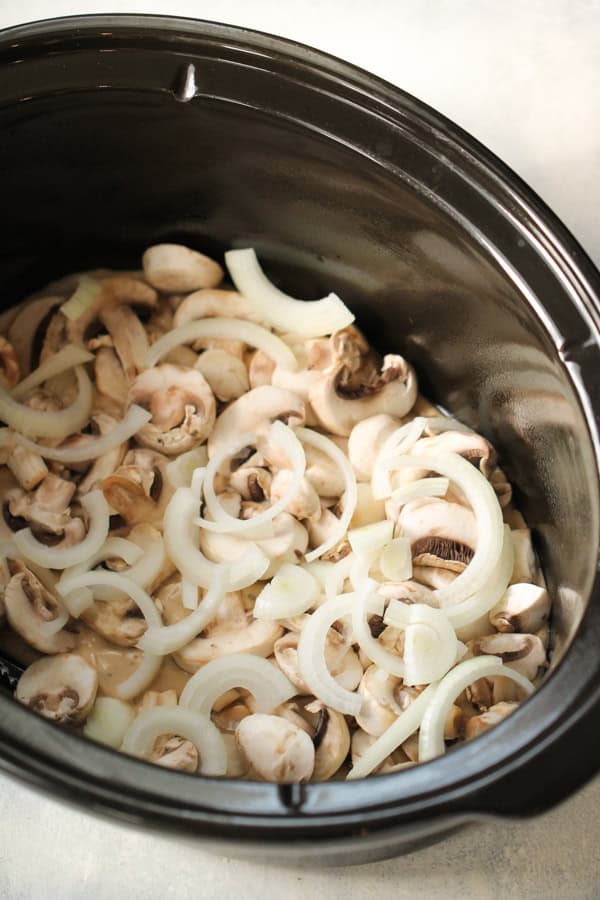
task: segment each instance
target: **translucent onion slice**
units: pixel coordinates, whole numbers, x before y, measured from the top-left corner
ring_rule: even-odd
[[[320,586],[316,578],[304,567],[288,563],[283,563],[272,579],[262,590],[256,599],[253,614],[256,619],[277,619],[292,618],[305,612],[315,605],[320,595]]]
[[[138,647],[146,652],[157,655],[164,656],[177,651],[196,638],[201,631],[213,620],[225,596],[226,586],[230,578],[230,566],[221,564],[215,567],[213,583],[194,612],[172,625],[151,626],[147,630],[138,642]]]
[[[164,522],[164,538],[168,555],[185,580],[208,590],[212,583],[216,564],[207,559],[197,546],[197,527],[194,523],[198,513],[198,499],[190,488],[178,488],[169,502],[165,511]],[[253,584],[261,578],[271,562],[255,544],[249,542],[247,551],[231,565],[228,591],[240,590]]]
[[[316,580],[322,592],[326,591],[328,580],[334,571],[335,563],[331,561],[321,560],[315,560],[310,563],[304,563],[303,566]],[[340,591],[336,591],[338,594]]]
[[[240,535],[248,534],[259,539],[273,537],[273,531],[269,534],[262,534],[261,526],[268,524],[294,500],[299,492],[306,465],[305,453],[301,443],[292,429],[280,421],[274,421],[269,430],[269,442],[282,450],[290,463],[293,478],[288,488],[279,500],[248,520],[239,519],[229,514],[219,503],[214,487],[214,478],[224,461],[245,447],[255,445],[257,438],[252,435],[240,435],[233,445],[228,445],[216,451],[207,465],[203,484],[206,506],[215,521],[211,521],[201,517],[196,519],[196,523],[208,531]]]
[[[292,349],[279,338],[266,329],[250,321],[231,318],[211,318],[188,322],[170,331],[157,340],[150,348],[146,355],[145,364],[149,367],[153,366],[166,354],[178,346],[200,340],[213,338],[239,340],[260,350],[284,369],[294,371],[297,367],[297,361]]]
[[[268,713],[297,693],[297,689],[278,668],[264,658],[244,653],[237,653],[211,660],[194,674],[185,685],[180,698],[180,706],[192,710],[196,713],[208,717],[216,700],[222,695],[233,688],[242,688],[249,691],[255,698],[256,712]]]
[[[208,451],[206,445],[202,445],[178,456],[166,465],[166,469],[167,475],[171,484],[174,488],[181,487],[190,487],[195,469],[207,467],[208,459]]]
[[[406,538],[400,537],[392,540],[382,549],[379,560],[379,567],[384,578],[389,581],[406,581],[412,579],[412,554],[410,541]]]
[[[454,629],[443,611],[421,603],[409,604],[393,599],[389,605],[384,618],[384,624],[404,630],[404,673],[403,680],[406,685],[411,686],[429,684],[442,678],[456,662],[458,653],[458,643]]]
[[[378,554],[383,548],[387,544],[392,540],[394,524],[391,520],[386,519],[353,529],[348,532],[348,538],[351,548],[357,555]]]
[[[343,511],[333,532],[322,544],[305,555],[306,563],[318,558],[331,549],[344,538],[355,511],[357,500],[357,490],[355,473],[348,458],[333,441],[314,430],[302,427],[296,427],[294,431],[302,443],[312,446],[326,455],[335,463],[344,478],[345,488],[343,499]]]
[[[444,612],[456,630],[462,629],[477,621],[492,609],[495,604],[501,599],[509,584],[512,576],[514,557],[514,547],[509,526],[504,526],[504,534],[501,554],[498,564],[491,572],[489,578],[481,588],[466,600],[452,605],[444,605]]]
[[[416,499],[445,496],[449,487],[449,479],[438,477],[418,479],[402,486],[392,491],[391,497],[400,507],[411,501]]]
[[[387,758],[391,754],[419,728],[424,715],[434,697],[437,690],[437,684],[430,684],[422,693],[417,696],[395,721],[365,752],[347,775],[347,780],[354,780],[366,777],[381,765]]]
[[[108,537],[104,543],[97,552],[80,564],[66,568],[59,579],[58,585],[62,584],[69,579],[94,569],[99,563],[109,559],[119,558],[125,561],[127,565],[132,566],[139,561],[144,554],[141,548],[132,541],[117,537]],[[72,616],[77,617],[94,602],[95,594],[87,586],[71,593],[64,598],[64,602]],[[127,573],[127,577],[130,577],[131,569]]]
[[[378,558],[378,552],[374,552],[358,555],[354,554],[354,560],[349,575],[349,579],[355,592],[361,590],[364,584],[369,578],[371,568],[376,562]]]
[[[132,405],[128,410],[126,415],[110,432],[91,438],[82,445],[73,447],[51,447],[31,441],[18,433],[12,435],[15,442],[45,458],[64,463],[77,463],[95,459],[103,455],[132,438],[152,418],[151,413],[137,405]]]
[[[355,560],[354,553],[350,553],[334,564],[333,567],[326,576],[325,587],[326,600],[332,600],[339,594],[343,593],[345,581],[350,577]]]
[[[477,468],[457,454],[453,453],[438,454],[415,456],[411,455],[399,456],[387,461],[386,465],[393,469],[414,467],[438,472],[447,477],[462,491],[476,518],[478,534],[478,544],[471,561],[453,582],[435,591],[441,606],[446,606],[466,599],[483,587],[498,565],[503,543],[503,526],[502,511],[493,487]]]
[[[88,275],[82,275],[79,280],[79,284],[74,292],[67,301],[60,306],[60,312],[68,319],[72,321],[79,319],[96,301],[101,290],[101,285],[98,280]]]
[[[515,682],[529,696],[535,689],[530,681],[510,667],[503,664],[500,658],[491,656],[480,656],[461,662],[454,668],[439,682],[437,690],[422,719],[419,737],[419,761],[425,762],[445,753],[444,729],[447,716],[454,701],[469,685],[481,678],[505,677]]]
[[[89,421],[93,400],[93,389],[89,378],[82,366],[75,366],[75,372],[78,384],[78,396],[71,405],[59,411],[36,410],[18,402],[8,393],[0,387],[0,419],[12,428],[26,436],[62,439],[82,429]]]
[[[11,396],[16,400],[20,400],[36,387],[51,378],[94,359],[93,354],[81,347],[72,344],[68,344],[46,360],[12,389]]]
[[[106,540],[109,530],[109,508],[101,490],[95,490],[81,498],[81,504],[87,513],[89,518],[88,530],[84,539],[76,545],[61,549],[57,547],[49,547],[36,539],[29,528],[23,529],[15,533],[13,539],[17,548],[24,558],[30,560],[39,565],[51,569],[64,569],[83,562],[98,552]]]
[[[199,772],[206,776],[224,776],[227,770],[227,755],[225,743],[222,735],[208,716],[203,716],[182,707],[173,707],[162,706],[140,711],[126,732],[121,746],[121,750],[132,755],[149,759],[158,736],[169,734],[175,734],[191,742],[196,748],[200,757]]]
[[[410,422],[395,430],[383,443],[377,455],[373,469],[371,484],[372,493],[374,500],[384,500],[392,494],[392,488],[389,461],[391,457],[408,452],[422,435],[427,420],[422,417],[417,417]]]
[[[354,592],[340,595],[326,602],[313,612],[301,631],[298,644],[298,666],[302,677],[312,693],[327,706],[337,710],[341,713],[356,716],[361,710],[363,699],[358,693],[349,691],[341,687],[329,671],[325,658],[325,645],[329,629],[333,623],[351,614],[355,598]],[[383,609],[383,598],[375,598],[369,593],[367,600],[367,611],[376,614]]]
[[[332,293],[320,300],[307,302],[293,298],[276,288],[261,270],[254,248],[226,251],[225,259],[228,270],[237,289],[248,301],[259,316],[277,330],[283,332],[291,332],[304,338],[315,338],[331,334],[346,327],[354,321],[355,317],[336,294]]]
[[[151,597],[139,586],[126,577],[117,573],[97,570],[84,573],[57,584],[57,589],[62,596],[66,597],[72,592],[80,588],[88,588],[100,585],[106,585],[122,592],[132,599],[139,608],[149,627],[162,627],[162,619]],[[162,663],[162,657],[145,653],[140,664],[133,674],[118,686],[116,691],[120,699],[129,700],[135,697],[149,686],[156,676]]]
[[[105,744],[115,749],[119,749],[125,735],[135,716],[133,707],[127,702],[110,697],[100,697],[96,699],[93,709],[87,718],[82,731],[87,737]]]
[[[181,587],[181,597],[183,608],[193,611],[198,608],[199,600],[199,591],[198,586],[191,583],[182,578]]]
[[[403,658],[385,648],[371,633],[367,616],[371,612],[379,616],[383,615],[385,601],[383,597],[376,592],[377,583],[369,579],[363,583],[356,593],[352,609],[352,625],[355,639],[363,651],[371,661],[385,671],[396,676],[403,677],[405,672],[405,666]]]

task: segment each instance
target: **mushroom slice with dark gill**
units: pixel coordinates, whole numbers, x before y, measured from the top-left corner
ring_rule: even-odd
[[[96,695],[98,684],[97,670],[77,654],[62,654],[49,658],[43,658],[35,662],[26,669],[16,687],[15,696],[17,700],[50,720],[64,724],[77,724],[85,720],[92,708]]]

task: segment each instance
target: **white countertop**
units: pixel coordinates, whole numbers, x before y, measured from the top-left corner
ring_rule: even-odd
[[[0,27],[51,16],[97,12],[157,12],[215,19],[280,34],[328,51],[368,69],[418,96],[463,126],[510,164],[562,218],[596,263],[600,265],[600,117],[600,4],[595,0],[374,0],[252,0],[136,0],[104,2],[57,0],[0,0]],[[0,776],[0,899],[29,900],[42,895],[67,900],[114,900],[212,898],[303,900],[310,896],[348,900],[359,898],[413,898],[417,892],[425,900],[538,900],[598,900],[600,896],[600,783],[598,779],[554,812],[530,821],[492,823],[463,831],[433,847],[401,859],[345,870],[273,869],[264,865],[217,858],[201,850],[132,831],[63,807]]]

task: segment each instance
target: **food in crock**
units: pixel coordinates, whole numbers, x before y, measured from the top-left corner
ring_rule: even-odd
[[[547,666],[549,601],[526,524],[512,503],[512,489],[489,441],[433,407],[419,394],[414,369],[401,355],[377,356],[337,295],[304,304],[282,293],[266,278],[250,248],[225,254],[232,286],[218,263],[187,247],[163,244],[145,251],[142,272],[95,271],[57,281],[15,312],[1,340],[0,445],[3,466],[2,647],[27,666],[15,690],[18,701],[113,747],[180,771],[287,782],[362,777],[424,762],[501,721],[533,690]]]

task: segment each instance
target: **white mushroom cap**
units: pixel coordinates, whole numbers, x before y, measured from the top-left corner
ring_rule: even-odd
[[[251,768],[250,774],[264,781],[284,783],[304,782],[309,780],[313,772],[315,761],[315,752],[313,742],[306,732],[286,719],[274,715],[254,714],[243,719],[237,728],[236,739],[238,745],[248,760]]]
[[[544,579],[533,547],[531,531],[527,528],[512,528],[511,533],[514,555],[513,572],[511,578],[511,584],[520,583],[532,583],[537,585],[544,586]]]
[[[177,735],[161,735],[157,739],[148,760],[166,768],[193,773],[197,771],[199,759],[198,750],[192,742]]]
[[[76,654],[63,654],[56,656],[43,658],[35,662],[26,669],[18,682],[15,694],[17,700],[47,718],[60,723],[77,723],[85,720],[94,703],[98,684],[97,671],[80,656]]]
[[[475,654],[482,653],[501,657],[504,663],[517,671],[530,680],[534,680],[538,674],[547,664],[546,651],[542,642],[538,636],[531,634],[505,634],[499,633],[481,638],[472,643],[472,649]]]
[[[410,501],[401,509],[398,519],[398,528],[401,535],[411,542],[414,565],[438,565],[444,568],[454,569],[453,563],[457,563],[461,568],[468,562],[477,546],[477,523],[473,512],[460,504],[452,503],[439,499],[427,499]]]
[[[149,283],[159,290],[172,293],[195,291],[201,288],[212,288],[219,284],[223,277],[223,270],[218,264],[208,257],[183,245],[166,243],[151,246],[143,254],[142,261],[145,277]]]
[[[402,711],[396,699],[395,694],[401,686],[401,679],[386,672],[374,665],[366,669],[359,686],[359,692],[364,698],[360,713],[356,716],[356,720],[361,729],[370,734],[378,737],[395,721]]]
[[[517,709],[519,704],[515,702],[500,702],[490,707],[488,710],[476,716],[472,716],[467,720],[465,728],[465,735],[466,739],[471,739],[483,733],[493,726],[497,724]]]
[[[153,419],[139,431],[135,438],[147,447],[169,455],[183,453],[204,442],[211,431],[215,421],[216,409],[214,396],[204,376],[198,371],[166,363],[146,370],[138,376],[129,391],[129,403],[135,403],[148,407]]]
[[[386,414],[378,414],[359,421],[352,429],[349,436],[348,447],[348,455],[355,472],[358,481],[366,482],[371,479],[376,458],[383,443],[400,424],[400,420]]]
[[[43,653],[50,654],[66,653],[76,646],[76,636],[62,629],[54,632],[47,627],[60,615],[60,608],[57,600],[44,586],[32,572],[27,569],[14,575],[7,584],[4,594],[4,602],[8,621],[16,632],[21,635],[28,644]]]
[[[545,588],[532,584],[519,583],[510,585],[501,599],[492,609],[489,614],[489,621],[499,632],[517,632],[530,633],[537,632],[547,620],[550,609],[550,599]]]
[[[300,483],[300,487],[296,496],[286,508],[287,512],[298,519],[306,519],[321,515],[321,507],[319,495],[308,479],[303,477]],[[283,497],[294,480],[294,476],[290,469],[279,469],[272,478],[270,498],[273,504]]]

